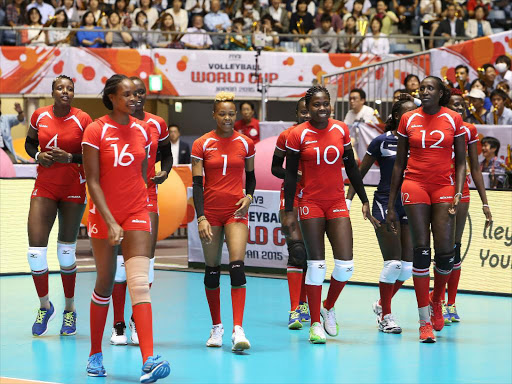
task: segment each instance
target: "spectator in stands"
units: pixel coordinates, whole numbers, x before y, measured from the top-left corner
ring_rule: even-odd
[[[487,91],[487,87],[486,89],[485,84],[479,77],[471,82],[470,88],[470,92],[473,89],[477,89],[483,91],[484,95],[485,95],[484,104],[485,109],[490,110],[490,109],[492,105],[489,96],[488,98],[489,93]]]
[[[260,20],[260,16],[259,12],[255,9],[254,4],[254,0],[243,0],[242,8],[237,11],[235,15],[236,18],[243,18],[244,22],[244,26],[243,28],[245,32],[252,32],[253,23]]]
[[[509,85],[512,85],[512,71],[510,70],[512,65],[511,64],[511,59],[506,55],[500,55],[496,60],[495,64],[495,68],[498,73],[497,80],[497,82],[506,81],[508,81]]]
[[[166,10],[168,6],[167,1],[168,0],[153,0],[153,4],[152,7],[156,9],[158,13],[159,14],[160,14]]]
[[[314,29],[314,21],[313,17],[307,10],[308,5],[307,0],[297,0],[297,12],[292,14],[290,21],[290,29],[291,33],[296,34],[301,34],[310,35]],[[306,38],[302,37],[298,41],[303,51],[304,51],[311,42],[310,38]]]
[[[116,12],[112,12],[108,18],[108,28],[111,29],[116,30],[115,32],[111,31],[107,32],[105,36],[105,41],[108,47],[117,48],[125,48],[129,47],[133,39],[132,35],[128,31],[121,23],[120,17]]]
[[[228,15],[221,10],[220,0],[210,0],[210,11],[204,18],[204,23],[207,30],[213,32],[225,32],[231,25],[231,21]],[[225,38],[221,35],[213,35],[211,37],[213,44],[214,49],[220,49],[220,48]]]
[[[509,97],[509,98],[510,99],[506,100],[505,105],[507,108],[512,108],[511,93],[511,89],[510,84],[508,81],[504,80],[499,82],[496,89],[500,89],[506,93]]]
[[[273,18],[268,14],[267,14],[262,17],[261,21],[257,22],[253,35],[252,42],[253,42],[253,48],[261,48],[261,46],[257,47],[254,47],[254,43],[259,43],[256,37],[256,34],[261,33],[264,37],[264,44],[263,48],[267,50],[272,50],[276,49],[279,45],[279,37],[277,31],[275,30]]]
[[[361,89],[355,88],[357,89],[352,89],[349,95],[349,101],[350,109],[346,115],[344,121],[346,124],[350,125],[356,122],[378,122],[374,114],[374,110],[370,106],[365,105],[366,101],[366,93]]]
[[[334,12],[333,8],[334,2],[333,0],[324,0],[323,5],[320,9],[319,7],[317,14],[315,18],[315,26],[317,30],[322,27],[321,17],[326,14],[331,16],[331,22],[333,30],[338,33],[342,30],[343,26],[343,22],[341,18],[338,14]]]
[[[420,5],[419,3],[421,21],[424,23],[430,23],[436,21],[440,18],[442,11],[442,4],[440,0],[420,0]]]
[[[387,37],[381,33],[382,21],[378,18],[373,18],[370,24],[371,34],[364,39],[362,45],[362,53],[368,53],[380,56],[385,56],[389,54],[390,49],[389,45],[389,41]]]
[[[392,32],[392,26],[400,21],[399,20],[396,14],[388,9],[387,2],[383,0],[379,0],[376,4],[376,12],[373,18],[379,18],[382,22],[382,27],[381,32],[386,35],[390,35]]]
[[[306,0],[306,11],[313,17],[315,17],[316,13],[316,5],[315,1],[311,0]],[[288,3],[290,4],[289,10],[292,14],[297,12],[298,0],[294,0]]]
[[[416,96],[417,93],[419,89],[420,83],[419,77],[413,74],[410,74],[405,77],[403,84],[406,90],[406,93]]]
[[[6,25],[12,27],[24,25],[26,22],[25,18],[26,12],[25,13],[26,6],[24,0],[15,0],[6,6]],[[16,41],[17,31],[11,31],[5,30],[3,36],[3,44],[8,45],[16,45]]]
[[[77,32],[76,38],[79,45],[80,46],[91,48],[98,48],[104,46],[105,42],[105,35],[103,31],[101,31],[101,27],[96,26],[94,15],[88,10],[82,17],[81,30]]]
[[[185,142],[180,139],[180,130],[179,126],[175,124],[171,124],[169,127],[169,134],[171,145],[171,150],[174,164],[191,164],[190,153],[190,146]]]
[[[255,144],[259,142],[260,138],[260,134],[259,121],[254,116],[255,112],[255,108],[253,103],[248,101],[242,101],[239,106],[242,117],[242,119],[236,121],[234,126],[234,130],[247,136],[253,140]]]
[[[504,161],[498,157],[499,154],[500,144],[499,140],[493,137],[486,136],[481,140],[482,146],[482,154],[484,159],[481,163],[481,172],[489,172],[490,187],[494,189],[503,187],[505,180],[505,172]]]
[[[311,52],[322,53],[335,53],[337,49],[337,42],[338,38],[332,26],[332,16],[328,13],[323,13],[320,20],[321,22],[321,27],[313,30],[312,35],[311,48]],[[333,0],[326,0],[329,1]]]
[[[367,16],[363,12],[363,8],[364,0],[356,0],[353,7],[352,12],[347,12],[343,17],[344,22],[351,16],[355,18],[356,24],[356,29],[364,36],[368,30],[368,20]]]
[[[114,9],[113,10],[118,13],[121,19],[121,24],[125,27],[129,29],[131,29],[133,24],[133,20],[131,18],[131,14],[129,11],[128,7],[127,0],[116,0],[114,5]]]
[[[43,24],[49,19],[49,17],[53,16],[55,11],[53,6],[47,3],[46,3],[42,0],[34,0],[32,3],[28,4],[26,9],[28,13],[29,9],[35,8],[40,12],[41,18],[40,23]]]
[[[440,22],[437,28],[434,27],[432,30],[432,34],[436,36],[442,36],[447,38],[447,40],[436,40],[435,42],[436,48],[445,45],[454,45],[457,41],[457,37],[465,37],[464,22],[456,16],[456,9],[454,4],[450,4],[447,6],[446,17],[444,20]],[[433,39],[429,42],[432,48]]]
[[[46,45],[55,46],[70,46],[70,40],[71,36],[69,31],[61,30],[50,30],[46,32]],[[59,28],[69,28],[67,14],[63,9],[59,9],[54,13],[55,21],[50,27]]]
[[[407,94],[407,93],[406,89],[398,89],[394,91],[393,96],[393,104],[400,100],[400,95],[403,94]]]
[[[477,6],[475,9],[475,19],[469,19],[467,24],[466,31],[466,36],[473,38],[487,36],[492,35],[492,30],[491,26],[489,22],[485,20],[486,15],[485,8],[481,6]]]
[[[184,44],[185,48],[192,49],[210,49],[213,43],[209,35],[206,34],[206,30],[203,29],[203,17],[199,14],[194,14],[192,17],[192,21],[193,27],[188,28],[187,31],[188,33],[181,38],[181,42]],[[195,33],[194,35],[189,32],[202,32],[202,34]]]
[[[194,15],[199,14],[203,16],[208,12],[210,11],[210,0],[186,0],[185,6],[185,10],[189,12],[191,19]],[[193,25],[193,20],[191,20],[191,21]]]
[[[185,32],[188,26],[189,21],[188,14],[186,10],[182,8],[183,3],[182,0],[172,0],[172,8],[167,9],[165,12],[171,14],[173,18],[176,29],[182,32]]]
[[[282,0],[271,0],[271,6],[267,9],[263,15],[268,14],[274,19],[274,28],[280,33],[288,33],[289,29],[289,20],[287,12],[281,1]]]
[[[372,1],[368,0],[362,0],[359,2],[361,2],[363,6],[362,8],[362,12],[365,16],[369,16],[371,11],[372,5]],[[354,8],[354,4],[359,0],[347,0],[344,5],[345,9],[347,12],[352,13]]]
[[[74,3],[74,0],[63,0],[63,6],[59,8],[56,9],[56,12],[60,10],[64,10],[67,16],[68,22],[69,25],[74,28],[79,26],[80,24],[80,17],[77,9]]]
[[[491,94],[491,102],[493,106],[490,113],[487,114],[486,119],[486,123],[489,124],[503,125],[507,126],[512,127],[512,110],[505,107],[505,103],[509,96],[503,91],[499,89],[495,89]],[[497,118],[495,123],[495,114]]]
[[[160,33],[155,33],[151,34],[151,43],[152,47],[159,48],[178,48],[175,43],[177,43],[179,39],[179,36],[170,32],[176,32],[176,25],[175,27],[173,16],[169,13],[163,13],[160,19],[160,27],[156,30]]]
[[[356,23],[356,19],[352,16],[351,16],[345,20],[345,28],[339,33],[338,44],[338,48],[340,52],[348,53],[352,53],[356,52],[360,49],[360,45],[362,41],[362,38],[357,30]]]
[[[467,7],[468,14],[469,18],[474,18],[476,13],[476,9],[479,5],[481,7],[487,12],[491,10],[491,1],[489,0],[468,0],[466,7]]]
[[[483,81],[486,89],[486,93],[488,94],[494,90],[496,85],[497,85],[497,74],[495,69],[493,65],[489,63],[485,63],[487,64],[482,65],[482,67],[484,71]]]
[[[468,122],[475,124],[482,124],[482,122],[485,124],[489,110],[485,108],[484,103],[485,97],[486,97],[485,93],[481,90],[474,88],[469,92],[468,97],[470,117],[468,118]],[[478,115],[480,118],[479,120]]]
[[[148,22],[146,13],[143,11],[139,11],[136,16],[135,21],[135,26],[131,29],[133,33],[132,34],[133,41],[131,45],[132,48],[141,49],[147,49],[151,47],[152,39],[149,35],[147,31],[148,31]]]
[[[403,33],[407,33],[411,31],[411,24],[415,14],[417,8],[420,0],[393,0],[393,7],[399,19],[398,28]]]
[[[18,157],[15,152],[11,133],[11,129],[18,124],[23,123],[25,118],[23,110],[19,103],[15,103],[14,108],[17,113],[15,116],[15,114],[3,115],[1,112],[1,98],[0,101],[0,148],[4,150],[9,157],[13,163],[17,163]]]
[[[465,91],[469,91],[471,89],[471,85],[469,81],[469,69],[467,66],[463,65],[458,65],[455,69],[455,71],[456,79],[460,79],[456,82],[456,88],[460,88],[459,83],[459,81],[462,82]]]
[[[227,32],[236,34],[233,36],[226,35],[223,47],[223,49],[228,50],[248,50],[251,48],[252,44],[251,36],[244,34],[243,29],[244,22],[243,18],[238,18],[233,20],[232,27],[228,28]]]
[[[132,18],[135,23],[137,16],[138,12],[144,11],[146,15],[147,19],[147,23],[148,29],[151,29],[159,17],[157,9],[153,8],[152,5],[152,0],[140,0],[140,7],[135,9],[132,14]]]
[[[102,16],[102,11],[99,7],[100,3],[99,4],[99,0],[89,0],[88,3],[87,10],[91,12],[95,18],[95,20],[96,24],[101,26],[101,24],[102,24],[100,20]]]
[[[28,28],[24,31],[25,35],[22,34],[22,43],[31,46],[42,46],[46,45],[45,34],[41,28],[43,25],[41,22],[41,15],[37,7],[32,7],[28,12],[27,18],[28,20]]]

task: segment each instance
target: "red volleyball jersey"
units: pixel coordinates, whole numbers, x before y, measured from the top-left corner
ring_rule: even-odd
[[[150,130],[150,146],[148,158],[147,186],[147,187],[152,189],[155,185],[151,180],[155,175],[155,170],[156,156],[159,142],[165,140],[169,135],[168,128],[166,122],[160,117],[151,113],[145,112],[144,121],[149,126]],[[178,161],[175,158],[174,161]]]
[[[260,141],[260,133],[259,120],[252,118],[250,122],[246,124],[243,119],[236,121],[234,125],[234,130],[252,139],[255,144]]]
[[[291,131],[292,130],[297,127],[297,124],[296,124],[282,131],[278,137],[276,144],[276,149],[277,149],[283,152],[286,152],[286,145],[287,139]],[[299,183],[299,188],[297,188],[297,194],[299,193],[303,185],[302,184],[302,177]],[[303,163],[299,162],[299,171],[303,172],[302,171],[302,164]],[[281,187],[282,190],[284,190],[284,180]]]
[[[31,127],[38,132],[38,138],[41,152],[45,152],[50,151],[54,146],[72,154],[81,154],[81,145],[84,129],[93,121],[88,114],[77,108],[71,107],[70,112],[66,117],[56,117],[53,112],[53,105],[39,108],[32,114],[30,123]],[[85,180],[82,166],[75,163],[64,164],[55,162],[51,167],[47,168],[39,165],[37,169],[37,179],[47,184],[60,185],[67,185],[73,180],[79,180],[82,184]]]
[[[455,181],[453,176],[454,172],[452,158],[454,138],[465,134],[462,118],[459,114],[445,107],[441,107],[440,111],[434,115],[427,114],[421,108],[405,113],[401,119],[398,130],[398,134],[409,139],[409,146],[410,150],[407,167],[405,171],[405,179],[441,185],[453,185]]]
[[[194,141],[192,149],[191,157],[198,159],[203,161],[203,165],[205,178],[204,191],[204,200],[205,208],[209,210],[232,208],[234,212],[237,208],[235,205],[244,195],[243,191],[244,187],[243,183],[245,168],[245,160],[254,156],[255,152],[254,144],[252,140],[244,135],[234,131],[232,136],[225,138],[219,137],[214,130]]]
[[[150,145],[150,129],[147,124],[131,116],[128,125],[121,125],[114,121],[108,115],[96,120],[86,128],[83,139],[82,144],[91,146],[99,151],[100,165],[100,183],[108,206],[112,214],[121,213],[135,213],[146,209],[148,197],[147,190],[142,173],[142,163],[147,156],[147,151]]]
[[[474,124],[466,122],[463,122],[463,124],[462,128],[463,128],[466,135],[465,136],[466,145],[468,146],[473,143],[478,141],[479,140],[478,136],[478,132]]]
[[[290,132],[286,143],[286,147],[291,150],[300,153],[300,161],[302,164],[302,198],[308,200],[332,200],[344,198],[344,185],[342,173],[344,148],[351,144],[348,127],[345,123],[330,118],[326,129],[316,129],[308,122],[299,125]]]

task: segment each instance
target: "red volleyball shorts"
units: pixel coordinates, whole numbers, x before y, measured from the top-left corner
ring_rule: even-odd
[[[235,217],[232,209],[228,211],[226,210],[209,210],[205,208],[205,216],[207,219],[211,226],[225,226],[232,223],[242,223],[249,226],[248,213],[243,217]]]
[[[464,184],[462,195],[460,202],[469,203],[470,201],[470,195],[469,184],[469,180],[468,178]]]
[[[156,185],[152,185],[154,186],[148,188],[147,193],[148,191],[148,199],[147,210],[154,213],[159,214],[157,194],[158,194],[158,190]]]
[[[280,206],[279,210],[283,210],[285,209],[285,205],[284,190],[285,189],[281,188],[280,197]],[[299,204],[299,199],[297,193],[294,199],[294,208],[298,208]]]
[[[124,231],[142,231],[151,232],[151,224],[148,212],[146,209],[136,213],[118,214],[114,214],[114,217],[117,223],[121,226]],[[97,209],[95,213],[89,213],[88,220],[88,235],[93,238],[108,239],[108,228]]]
[[[443,185],[423,183],[408,179],[404,179],[401,189],[402,205],[423,204],[429,204],[427,205],[442,203],[451,203],[455,192],[455,186],[451,185]]]
[[[79,180],[71,181],[71,183],[67,185],[55,185],[42,182],[36,179],[31,198],[42,197],[50,199],[55,201],[70,202],[78,204],[85,204],[87,200],[85,179],[81,184]]]
[[[315,218],[324,218],[327,220],[343,217],[349,217],[349,211],[347,208],[345,198],[342,197],[334,200],[310,201],[303,199],[299,200],[299,216],[300,220],[305,220]]]

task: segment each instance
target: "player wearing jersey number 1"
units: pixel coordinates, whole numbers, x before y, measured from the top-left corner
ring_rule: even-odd
[[[402,329],[398,325],[391,311],[391,304],[392,298],[404,283],[412,274],[412,245],[407,218],[400,200],[395,205],[400,220],[397,226],[397,236],[392,232],[388,230],[385,224],[391,179],[396,153],[398,139],[397,134],[398,124],[402,115],[407,112],[417,108],[413,101],[401,100],[394,104],[389,118],[386,123],[386,133],[378,136],[371,142],[360,166],[361,174],[363,178],[375,162],[379,164],[380,174],[380,181],[374,196],[372,214],[380,223],[375,230],[384,261],[383,268],[380,275],[379,283],[380,299],[373,304],[373,309],[376,315],[379,330],[386,333],[401,333]],[[347,202],[351,201],[355,194],[355,189],[351,186],[347,194]]]
[[[450,100],[450,92],[439,78],[430,76],[421,81],[419,94],[422,102],[422,107],[404,114],[401,119],[398,130],[399,137],[396,158],[392,176],[386,221],[390,230],[397,233],[397,213],[395,207],[396,198],[401,184],[401,196],[408,220],[413,246],[413,278],[418,306],[420,325],[420,342],[432,343],[436,341],[433,329],[440,331],[444,325],[441,302],[444,289],[453,267],[455,253],[454,249],[455,217],[462,193],[465,176],[465,148],[463,122],[459,114],[445,107]],[[431,260],[430,237],[431,230],[433,235],[435,252],[434,287],[433,294],[429,298],[430,266]],[[455,171],[452,164],[452,147],[455,151]]]
[[[74,297],[76,274],[76,241],[86,202],[85,179],[82,166],[81,143],[84,129],[92,120],[88,114],[71,106],[74,95],[74,84],[71,78],[61,74],[52,82],[53,105],[37,109],[32,116],[25,144],[26,152],[38,162],[37,176],[31,200],[28,221],[28,232],[29,242],[28,259],[36,289],[40,302],[40,308],[32,330],[33,336],[43,336],[47,331],[49,322],[55,315],[55,309],[49,299],[48,290],[48,272],[47,253],[48,239],[57,214],[59,218],[59,228],[57,246],[57,252],[65,298],[65,309],[63,315],[63,323],[60,331],[60,335],[74,335],[76,331],[76,323],[77,315],[75,310]]]
[[[148,157],[147,187],[148,191],[148,208],[151,225],[151,246],[149,276],[150,289],[154,279],[154,257],[159,225],[159,215],[157,197],[157,185],[163,183],[167,178],[172,168],[173,160],[170,147],[169,134],[165,121],[160,117],[144,111],[144,107],[146,100],[146,88],[144,83],[139,77],[130,77],[135,85],[137,98],[135,111],[132,116],[146,123],[150,129],[151,142]],[[123,256],[118,253],[114,288],[112,294],[112,298],[114,313],[114,322],[110,342],[114,345],[127,345],[127,339],[125,329],[124,313],[126,293],[126,273]],[[130,337],[132,344],[138,344],[138,338],[136,330],[136,325],[132,315],[129,324],[131,333]],[[161,161],[161,171],[155,175],[155,165],[158,150]]]
[[[153,353],[152,310],[148,279],[151,247],[150,224],[147,208],[148,195],[145,182],[147,174],[147,153],[150,143],[150,129],[145,123],[131,116],[135,112],[136,88],[134,83],[124,75],[114,75],[106,81],[103,93],[103,103],[111,112],[107,115],[95,121],[86,128],[82,144],[85,169],[89,191],[92,201],[90,205],[88,229],[96,265],[97,278],[90,306],[91,350],[87,367],[88,376],[104,377],[106,373],[103,363],[101,344],[116,272],[116,258],[113,247],[120,245],[124,257],[127,283],[131,298],[133,315],[136,322],[143,364],[140,382],[154,382],[169,375],[170,370],[169,363]]]
[[[284,190],[285,202],[285,213],[282,224],[286,236],[296,230],[297,220],[293,208],[297,185],[297,176],[300,162],[302,167],[302,187],[299,203],[300,225],[306,247],[308,260],[307,265],[306,286],[311,318],[311,325],[309,339],[311,343],[322,344],[326,342],[325,330],[331,336],[337,336],[339,331],[334,308],[337,299],[353,272],[352,227],[345,201],[342,168],[345,164],[346,172],[363,204],[362,210],[365,219],[370,219],[375,226],[377,224],[371,216],[368,201],[360,173],[354,158],[348,128],[343,122],[330,119],[331,109],[329,92],[323,87],[314,86],[306,92],[305,100],[310,114],[310,120],[298,126],[291,131],[286,142],[287,152]],[[327,297],[322,306],[321,297],[326,271],[324,238],[326,233],[332,247],[335,264]],[[324,317],[324,328],[320,322],[320,316]]]
[[[242,327],[246,293],[246,279],[244,269],[244,261],[248,236],[248,210],[253,198],[256,182],[254,172],[254,144],[251,139],[233,130],[236,116],[236,108],[233,94],[222,92],[217,94],[214,102],[213,117],[216,123],[216,128],[193,142],[192,155],[193,197],[197,218],[199,235],[201,240],[205,259],[205,273],[204,284],[213,324],[206,346],[211,347],[221,347],[224,332],[220,314],[220,268],[223,244],[225,239],[229,253],[229,272],[231,280],[231,292],[233,316],[232,351],[239,351],[249,349],[250,345]],[[246,180],[244,196],[242,182],[244,173]],[[205,183],[203,188],[203,171]]]
[[[288,329],[302,329],[302,322],[310,321],[305,282],[307,267],[307,259],[306,250],[299,226],[295,225],[294,230],[285,237],[288,250],[287,277],[291,308],[290,306],[288,325]],[[305,104],[305,98],[303,97],[298,101],[296,109],[296,119],[298,124],[291,127],[281,132],[277,140],[273,158],[271,171],[274,176],[284,180],[285,176],[285,170],[283,166],[286,153],[286,140],[289,134],[296,126],[309,120],[309,112]],[[284,181],[281,188],[280,205],[280,220],[283,221],[285,213],[284,208]],[[295,217],[298,218],[298,197],[296,196],[294,203],[294,209]],[[298,179],[300,183],[301,172],[299,169]]]

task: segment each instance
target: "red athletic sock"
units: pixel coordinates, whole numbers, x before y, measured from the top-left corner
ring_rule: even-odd
[[[63,286],[64,294],[66,298],[73,298],[75,293],[76,273],[77,269],[76,266],[73,269],[69,270],[63,270],[61,267],[61,278]]]
[[[448,281],[450,278],[451,272],[449,273],[440,273],[437,268],[434,268],[434,288],[432,296],[432,300],[435,302],[439,302],[443,300],[443,294],[445,291],[446,285]]]
[[[301,288],[300,299],[300,303],[308,302],[307,301],[307,291],[305,282],[306,278],[306,271],[304,270],[302,278]]]
[[[38,296],[38,297],[42,297],[47,296],[49,291],[48,284],[48,271],[46,268],[46,271],[32,271],[32,275],[35,286]]]
[[[132,306],[133,315],[135,322],[139,339],[139,346],[141,351],[143,362],[146,362],[147,358],[153,355],[153,340],[152,317],[152,308],[151,303],[143,303]]]
[[[450,305],[456,304],[455,303],[461,272],[461,268],[460,267],[457,269],[453,269],[449,279],[448,282],[448,299],[447,304]]]
[[[445,301],[446,299],[446,287],[447,286],[443,287],[443,291],[441,296],[442,298],[441,302],[442,301]],[[451,274],[450,275],[451,277]],[[449,281],[448,282],[449,284]]]
[[[320,322],[320,307],[321,303],[322,285],[306,285],[308,301],[309,305],[311,320],[311,324],[316,322]]]
[[[430,277],[429,275],[423,276],[417,276],[413,275],[413,279],[415,292],[419,309],[429,305],[429,291]]]
[[[98,353],[102,351],[101,347],[101,343],[109,307],[110,297],[104,297],[99,295],[95,292],[93,292],[90,307],[90,331],[91,345],[90,356],[94,354]]]
[[[233,319],[233,326],[237,325],[242,326],[243,320],[244,311],[246,295],[246,286],[234,287],[232,285],[231,292],[232,303]]]
[[[394,296],[402,286],[404,283],[404,281],[396,280],[394,284],[393,289],[392,297],[394,297]]]
[[[295,310],[299,303],[301,292],[301,286],[303,278],[303,272],[301,268],[291,267],[287,267],[287,276],[289,292],[290,299],[291,311]]]
[[[324,308],[328,310],[330,310],[335,304],[341,292],[346,284],[346,282],[342,282],[338,281],[331,276],[330,284],[327,297],[323,304]]]
[[[127,283],[125,282],[116,282],[113,289],[112,296],[113,307],[114,315],[114,324],[118,322],[124,322],[124,313],[126,297],[126,293]]]
[[[210,311],[213,325],[221,324],[220,301],[220,287],[213,289],[209,289],[205,287],[205,291]]]
[[[379,282],[380,297],[380,301],[382,308],[382,318],[386,315],[391,313],[391,301],[393,296],[394,284],[395,283],[389,283]]]

